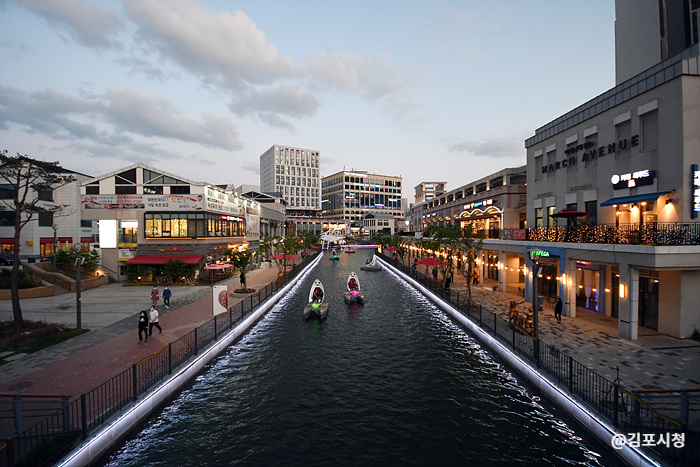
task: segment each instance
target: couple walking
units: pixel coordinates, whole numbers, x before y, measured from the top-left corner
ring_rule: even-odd
[[[153,328],[156,327],[162,334],[162,329],[159,323],[159,314],[155,306],[152,305],[149,311],[144,310],[140,312],[138,325],[139,343],[143,341],[147,342],[149,337],[152,335]],[[143,334],[145,335],[145,340],[143,335]]]

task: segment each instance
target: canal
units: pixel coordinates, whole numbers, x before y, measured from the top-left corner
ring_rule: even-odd
[[[121,466],[168,465],[188,466],[215,465],[263,466],[453,465],[620,465],[590,435],[573,426],[564,413],[537,395],[422,295],[390,273],[359,270],[373,250],[357,250],[354,254],[340,253],[340,262],[329,261],[328,255],[259,323],[166,406],[100,461],[100,465]],[[331,310],[325,322],[303,321],[302,313],[312,281],[321,278]],[[365,306],[344,304],[345,281],[350,271],[357,272],[365,298]]]

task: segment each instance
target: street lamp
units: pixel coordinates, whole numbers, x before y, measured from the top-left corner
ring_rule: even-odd
[[[58,246],[57,237],[57,231],[59,227],[57,224],[53,224],[52,227],[54,231],[53,246],[52,270],[52,272],[56,273],[56,255]]]
[[[81,254],[82,248],[82,244],[77,244],[76,252],[77,256],[75,261],[76,271],[76,307],[77,329],[78,333],[82,331],[81,323],[81,267],[84,262],[85,258]]]

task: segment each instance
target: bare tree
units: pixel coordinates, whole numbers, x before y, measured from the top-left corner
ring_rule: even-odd
[[[14,237],[13,260],[11,272],[11,296],[14,324],[15,329],[22,329],[24,325],[19,297],[19,284],[18,277],[20,261],[20,241],[21,229],[41,213],[56,213],[65,209],[68,205],[47,204],[42,198],[47,199],[43,195],[76,180],[72,175],[61,175],[61,170],[57,162],[46,162],[33,159],[26,155],[8,156],[6,149],[0,152],[0,183],[4,184],[6,189],[14,192],[12,198],[0,199],[0,209],[14,212]]]

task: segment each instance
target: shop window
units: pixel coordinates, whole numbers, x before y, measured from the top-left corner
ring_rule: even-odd
[[[535,227],[543,227],[543,209],[541,208],[536,208],[535,211]]]
[[[555,206],[550,206],[548,207],[547,208],[547,217],[548,227],[556,227],[556,218],[552,217],[555,212]]]

